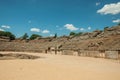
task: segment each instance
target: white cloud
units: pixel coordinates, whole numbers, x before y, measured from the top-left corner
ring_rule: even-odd
[[[76,28],[73,24],[67,24],[63,26],[65,27],[65,28],[71,31],[74,31],[79,29],[80,28]]]
[[[88,30],[91,30],[91,27],[88,27]]]
[[[30,31],[33,32],[40,32],[40,29],[38,28],[31,28]]]
[[[80,28],[80,31],[84,31],[85,29],[84,28]]]
[[[120,19],[116,19],[116,20],[111,21],[114,23],[120,23]]]
[[[55,36],[53,35],[55,34],[50,34],[51,37]]]
[[[116,15],[114,14],[119,14],[120,12],[120,2],[116,3],[113,3],[104,5],[104,7],[98,10],[97,13],[104,14],[104,15],[109,14]]]
[[[96,6],[100,5],[100,2],[98,2],[97,1]]]
[[[0,31],[5,31],[5,30],[0,28]]]
[[[3,25],[0,27],[4,28],[9,29],[10,27],[11,26]]]
[[[50,31],[48,30],[43,30],[42,33],[50,33]]]

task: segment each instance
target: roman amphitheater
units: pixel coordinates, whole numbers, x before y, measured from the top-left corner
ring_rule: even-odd
[[[0,70],[0,80],[120,80],[120,26],[113,26],[115,27],[108,28],[103,31],[97,30],[90,33],[85,33],[79,36],[64,36],[55,38],[53,37],[42,38],[38,38],[35,40],[24,40],[18,39],[10,41],[9,38],[4,37],[0,37],[0,65],[1,63]]]

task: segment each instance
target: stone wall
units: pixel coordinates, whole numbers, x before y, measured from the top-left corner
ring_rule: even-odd
[[[59,50],[55,50],[55,48],[50,50],[48,50],[48,46],[45,47],[45,43],[44,45],[39,43],[40,44],[36,43],[31,43],[21,42],[23,43],[17,42],[0,42],[0,51],[17,51],[32,52],[47,53],[48,55],[48,53],[52,54],[67,55],[82,56],[92,57],[101,58],[117,59],[120,59],[120,52],[119,50],[117,51],[118,50],[114,51],[109,51],[111,50],[103,51],[97,51],[93,50],[95,51],[91,50],[75,50],[67,49]]]
[[[71,55],[80,56],[89,57],[102,58],[115,59],[120,59],[120,51],[96,51],[82,50],[75,50],[77,51],[73,50],[63,50],[63,53],[61,54],[66,55]]]
[[[115,59],[119,59],[119,56],[118,51],[105,51],[105,54],[106,58]]]
[[[74,53],[74,51],[72,50],[63,50],[62,53],[62,55],[73,55]]]
[[[28,43],[20,42],[22,43],[18,42],[0,42],[0,51],[20,51],[33,52],[43,52],[44,49],[43,49],[41,44],[35,43]]]

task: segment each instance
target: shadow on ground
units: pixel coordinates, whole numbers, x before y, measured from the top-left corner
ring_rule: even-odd
[[[37,59],[41,57],[37,56],[25,54],[16,54],[18,53],[14,54],[13,53],[5,54],[4,54],[0,53],[0,60],[6,60],[19,59]]]

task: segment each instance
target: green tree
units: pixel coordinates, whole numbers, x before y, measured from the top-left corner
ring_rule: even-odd
[[[80,33],[76,33],[75,36],[79,36],[83,34],[83,32],[78,32]]]
[[[76,33],[74,32],[70,32],[70,34],[68,35],[73,36],[79,36],[83,34],[83,32]]]
[[[104,31],[109,28],[109,26],[105,26],[107,27],[104,27]]]
[[[14,40],[15,39],[15,35],[10,32],[6,32],[6,36],[10,38],[10,40]]]
[[[30,36],[30,40],[33,40],[37,38],[38,37],[42,37],[42,36],[37,34],[33,34]]]
[[[57,38],[57,32],[54,36],[54,38]]]
[[[120,22],[119,21],[118,26],[120,26]]]
[[[77,34],[74,32],[70,32],[70,34],[68,35],[73,36]]]
[[[10,32],[8,32],[0,31],[0,36],[3,36],[11,38],[10,39],[10,40],[14,40],[15,39],[15,35]]]
[[[27,33],[25,33],[22,37],[22,39],[27,39],[29,37]]]

